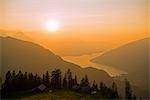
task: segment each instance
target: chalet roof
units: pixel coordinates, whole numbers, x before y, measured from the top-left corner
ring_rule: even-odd
[[[37,87],[37,88],[42,91],[44,91],[46,88],[47,87],[43,84],[42,84]]]

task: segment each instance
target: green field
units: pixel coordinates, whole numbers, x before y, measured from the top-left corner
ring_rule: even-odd
[[[55,90],[50,93],[50,92],[37,93],[39,94],[35,93],[29,93],[29,91],[27,91],[16,93],[10,95],[7,99],[12,99],[27,100],[97,100],[96,97],[97,96],[87,94],[83,94],[68,90]]]

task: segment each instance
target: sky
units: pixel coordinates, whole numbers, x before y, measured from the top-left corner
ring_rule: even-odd
[[[92,41],[98,41],[117,44],[121,44],[148,36],[148,0],[0,0],[0,8],[1,6],[0,15],[0,30],[20,31],[33,38],[38,41],[44,45],[51,46],[46,44],[50,42],[49,41],[53,39],[57,41],[64,41],[69,40],[73,41],[78,39],[79,40],[88,42]],[[46,25],[49,20],[56,20],[59,24],[59,29],[55,32],[50,32],[46,29]]]

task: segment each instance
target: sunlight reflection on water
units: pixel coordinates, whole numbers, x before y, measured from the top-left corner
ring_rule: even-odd
[[[84,68],[88,67],[92,67],[106,71],[110,76],[118,76],[122,74],[126,74],[126,72],[120,70],[110,66],[102,65],[91,62],[90,60],[96,57],[101,55],[103,53],[96,53],[87,55],[75,56],[66,56],[62,57],[64,60],[77,64]]]

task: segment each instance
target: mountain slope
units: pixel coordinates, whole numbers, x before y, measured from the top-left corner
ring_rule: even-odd
[[[131,81],[131,82],[140,87],[144,89],[148,89],[149,82],[148,81],[148,69],[149,65],[148,60],[148,54],[149,50],[148,45],[150,41],[150,38],[144,38],[144,39],[133,42],[120,47],[107,52],[102,55],[95,58],[91,60],[92,62],[102,64],[111,66],[122,70],[127,72],[128,73],[128,77]]]
[[[9,37],[2,37],[0,38],[2,51],[1,53],[2,61],[1,67],[2,77],[4,77],[4,74],[9,70],[20,70],[37,73],[43,73],[47,71],[51,71],[57,68],[61,69],[62,73],[66,72],[69,68],[74,73],[72,74],[77,74],[79,79],[85,75],[86,74],[88,75],[90,82],[94,82],[92,81],[95,79],[98,82],[102,81],[106,83],[107,84],[111,84],[112,80],[112,79],[105,71],[101,70],[95,71],[98,69],[92,70],[94,71],[90,73],[95,73],[96,77],[95,75],[94,79],[93,79],[92,75],[91,75],[88,70],[91,68],[87,69],[84,69],[79,66],[69,62],[65,61],[60,57],[56,55],[47,49],[44,48],[36,44],[34,44],[30,42],[24,41]],[[99,76],[105,77],[105,79],[101,78],[100,80]]]

